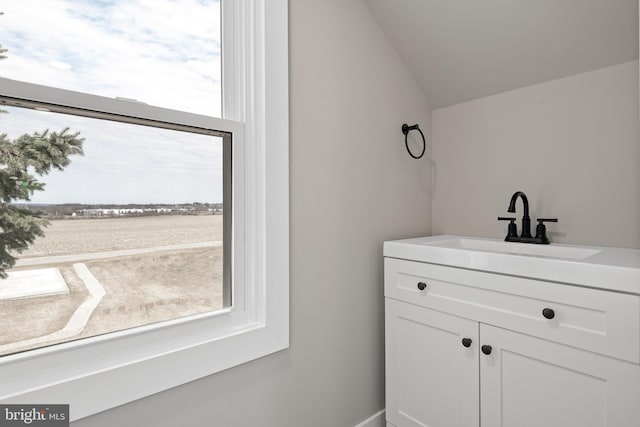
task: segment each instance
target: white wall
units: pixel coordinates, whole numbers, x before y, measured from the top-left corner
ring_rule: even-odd
[[[352,427],[384,407],[382,242],[387,239],[431,234],[431,172],[429,159],[412,160],[406,152],[400,128],[403,122],[418,123],[429,135],[431,111],[429,105],[361,0],[290,0],[290,16],[291,292],[291,349],[74,423],[74,427],[117,426],[174,426]]]
[[[433,232],[502,238],[506,235],[506,223],[497,223],[496,216],[505,216],[510,197],[517,190],[522,190],[528,195],[532,217],[558,217],[560,223],[548,225],[551,241],[640,248],[640,150],[638,120],[638,61],[627,63],[475,100],[433,111],[433,155],[434,159]],[[522,214],[522,203],[518,201],[515,214],[519,219]]]

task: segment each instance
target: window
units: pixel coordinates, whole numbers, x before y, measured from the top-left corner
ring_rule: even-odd
[[[183,1],[179,15],[164,7],[164,2],[73,1],[45,2],[30,1],[18,2],[17,9],[30,2],[56,6],[46,19],[56,23],[50,27],[52,41],[63,46],[64,55],[45,57],[45,63],[30,62],[35,69],[47,67],[46,79],[19,71],[13,75],[3,74],[2,66],[10,60],[0,61],[0,96],[10,112],[0,117],[0,126],[16,133],[38,130],[37,120],[56,130],[65,122],[90,136],[94,128],[109,135],[109,142],[96,145],[83,161],[94,176],[109,175],[110,185],[90,191],[70,209],[68,221],[106,221],[146,219],[203,221],[203,231],[199,244],[210,245],[222,236],[224,254],[217,257],[224,273],[218,280],[225,296],[220,303],[187,304],[194,310],[145,323],[121,325],[90,337],[0,357],[0,398],[3,402],[70,403],[73,420],[219,371],[288,347],[288,211],[287,0],[225,0],[220,8],[224,59],[218,77],[225,75],[217,101],[212,102],[206,89],[217,75],[195,82],[204,85],[198,89],[186,89],[193,79],[187,68],[146,61],[153,51],[171,60],[184,46],[173,37],[189,26],[188,43],[211,56],[201,61],[192,57],[179,61],[195,70],[216,68],[214,57],[220,46],[208,39],[209,32],[193,30],[197,22],[208,22],[201,11],[187,22],[166,17],[185,16],[184,8],[199,8],[218,1]],[[87,79],[87,87],[76,87],[73,78],[65,80],[62,72],[85,67],[74,55],[92,56],[94,50],[108,53],[108,62],[128,63],[121,70],[125,87],[101,80],[101,72]],[[143,15],[164,18],[160,32],[154,24],[139,24],[134,31],[143,39],[130,45],[145,45],[145,57],[126,56],[132,46],[120,42],[132,26],[120,23],[113,29],[112,15],[135,19]],[[58,33],[61,18],[70,16],[90,20],[95,34],[79,43],[90,46],[79,54],[72,50],[79,36]],[[51,190],[39,203],[49,206],[72,202],[55,194],[83,193],[62,180],[64,175],[73,180],[70,168],[47,183]],[[117,276],[123,271],[110,260],[93,260],[89,270],[102,283],[111,277],[114,287],[123,283]],[[164,277],[162,269],[153,267],[153,253],[126,262],[134,266],[138,262]],[[154,74],[171,79],[146,91],[136,93]],[[91,15],[99,5],[126,5],[110,14]],[[157,198],[157,182],[176,197],[172,200]],[[20,34],[20,28],[2,30],[0,36]],[[196,267],[202,268],[208,255],[202,253]],[[215,236],[215,222],[221,218],[224,223]],[[177,260],[176,275],[186,271]],[[86,396],[87,387],[101,392]],[[96,251],[128,250],[101,247]],[[113,391],[111,384],[128,384]],[[134,201],[143,192],[148,200]],[[169,214],[177,208],[185,216]],[[7,49],[12,47],[4,38],[0,40]],[[137,69],[143,80],[134,82]],[[144,7],[155,11],[151,14],[141,12]],[[130,185],[119,186],[118,181],[129,181]],[[107,45],[111,48],[100,51],[97,47]],[[195,153],[197,159],[181,156]],[[173,253],[174,259],[188,256]],[[122,150],[118,156],[106,153]],[[129,59],[116,59],[120,53]],[[191,261],[199,259],[190,252]],[[43,45],[41,52],[50,53]],[[101,199],[92,199],[99,192]]]
[[[43,130],[71,128],[84,138],[83,153],[62,171],[54,171],[46,177],[45,191],[36,192],[29,202],[19,201],[11,205],[49,220],[44,234],[20,254],[16,266],[8,270],[8,278],[0,282],[0,322],[3,326],[0,342],[0,356],[72,340],[217,310],[231,306],[231,242],[222,238],[231,233],[231,134],[218,136],[219,132],[169,129],[7,106],[0,124],[11,140],[30,133],[34,125]]]
[[[0,320],[6,329],[0,339],[0,356],[31,349],[221,309],[231,305],[232,283],[232,148],[245,142],[214,123],[210,129],[188,125],[193,115],[178,108],[221,116],[220,0],[182,1],[180,14],[172,17],[173,1],[115,0],[104,2],[69,0],[56,2],[32,0],[7,5],[1,35],[10,53],[0,65],[0,75],[28,83],[16,86],[16,97],[0,97],[5,107],[2,126],[9,139],[15,141],[27,134],[53,135],[60,128],[83,145],[81,154],[62,170],[40,177],[45,190],[5,199],[7,212],[18,218],[4,223],[9,226],[34,214],[48,221],[44,234],[17,255],[18,261],[0,284]],[[17,176],[30,172],[10,169],[11,155],[0,163],[11,172],[9,182],[16,186],[33,180]],[[79,105],[67,105],[68,91],[50,89],[73,89],[80,94]],[[145,105],[172,106],[171,122],[160,118],[162,109]],[[25,93],[32,87],[41,98],[33,99]],[[112,97],[87,97],[88,92]],[[29,83],[45,83],[41,88]]]

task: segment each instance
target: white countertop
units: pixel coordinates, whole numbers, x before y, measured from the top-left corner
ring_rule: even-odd
[[[493,239],[446,235],[433,236],[384,242],[383,256],[483,271],[538,279],[640,295],[640,249],[558,244],[540,245],[521,243],[509,243]]]

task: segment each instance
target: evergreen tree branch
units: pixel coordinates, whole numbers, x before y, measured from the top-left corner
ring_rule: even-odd
[[[82,155],[84,139],[80,137],[78,132],[73,133],[66,128],[59,132],[43,132],[23,135],[12,141],[4,134],[0,135],[0,278],[7,278],[6,270],[14,266],[16,259],[12,252],[21,253],[40,236],[44,235],[43,227],[49,224],[46,220],[27,210],[19,209],[10,204],[15,200],[29,201],[36,191],[42,191],[46,185],[35,176],[44,176],[54,169],[62,170],[70,164],[72,155]]]

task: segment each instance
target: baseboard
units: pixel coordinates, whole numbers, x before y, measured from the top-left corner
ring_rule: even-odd
[[[383,409],[368,418],[355,426],[356,427],[385,427],[385,410]]]

